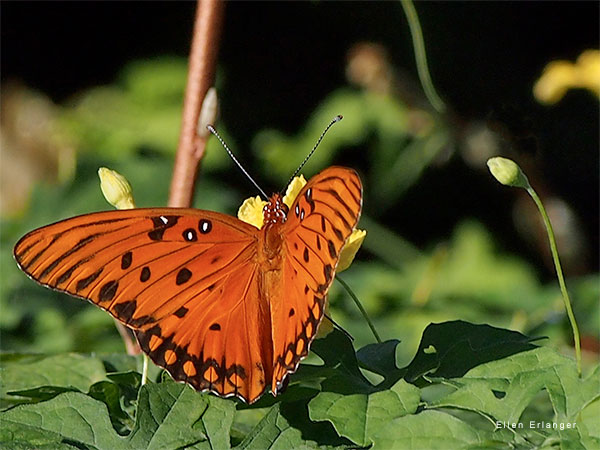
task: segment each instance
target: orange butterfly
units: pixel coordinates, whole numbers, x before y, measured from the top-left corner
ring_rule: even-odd
[[[14,256],[21,270],[44,286],[91,301],[134,330],[141,347],[156,364],[166,369],[174,379],[188,383],[199,391],[210,391],[221,396],[235,396],[250,403],[255,402],[269,385],[274,397],[280,391],[285,378],[296,370],[301,359],[307,355],[323,316],[326,296],[335,274],[342,248],[357,225],[362,209],[362,184],[356,172],[348,168],[330,167],[312,178],[301,190],[289,210],[279,194],[273,194],[263,211],[264,225],[259,229],[236,218],[216,212],[192,209],[164,208],[133,209],[101,212],[74,217],[30,232],[15,245]]]

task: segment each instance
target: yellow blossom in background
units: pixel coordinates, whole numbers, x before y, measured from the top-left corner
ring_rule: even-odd
[[[113,170],[101,166],[98,171],[102,192],[106,200],[113,206],[118,209],[128,209],[135,208],[131,186],[125,177]]]
[[[558,102],[569,89],[578,88],[587,89],[600,98],[600,50],[585,50],[578,58],[575,64],[568,61],[560,60],[550,62],[545,68],[541,76],[536,82],[533,89],[534,96],[540,103],[551,104]]]
[[[259,195],[255,197],[251,197],[245,200],[240,207],[238,211],[238,217],[239,219],[256,227],[259,229],[262,228],[264,218],[263,215],[263,208],[267,203],[264,199],[263,201]]]

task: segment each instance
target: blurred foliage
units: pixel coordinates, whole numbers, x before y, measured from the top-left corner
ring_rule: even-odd
[[[364,445],[374,442],[381,448],[391,448],[390,442],[443,448],[452,433],[456,444],[484,446],[495,440],[520,447],[543,443],[545,439],[562,441],[575,438],[565,431],[541,431],[531,436],[490,428],[489,417],[517,420],[523,411],[537,418],[569,420],[581,413],[578,442],[599,442],[598,429],[591,422],[598,403],[580,402],[563,410],[556,396],[560,384],[570,393],[586,388],[590,401],[598,395],[591,382],[572,378],[573,362],[555,351],[571,354],[571,339],[557,283],[540,282],[540,275],[522,258],[498,251],[495,237],[473,218],[464,218],[447,239],[421,249],[402,237],[392,225],[379,222],[383,212],[393,207],[408,189],[421,181],[421,175],[454,144],[449,124],[430,111],[410,105],[394,94],[343,86],[326,97],[295,137],[274,130],[260,130],[251,144],[261,169],[255,178],[271,179],[283,186],[332,117],[342,112],[346,118],[334,127],[302,172],[310,176],[330,164],[355,164],[365,183],[365,211],[360,226],[368,230],[362,253],[342,277],[354,290],[384,338],[394,339],[375,348],[363,347],[374,340],[362,317],[338,283],[330,291],[331,316],[353,335],[358,355],[337,331],[313,347],[326,364],[315,377],[322,381],[320,393],[306,363],[300,367],[281,403],[265,398],[255,408],[235,410],[235,403],[192,392],[188,387],[168,382],[146,386],[139,393],[136,413],[132,404],[138,389],[138,362],[128,357],[35,356],[4,353],[2,359],[2,400],[6,408],[16,401],[5,390],[19,391],[25,405],[5,413],[14,437],[36,432],[40,447],[66,441],[101,448],[147,446],[153,438],[153,446],[207,448],[217,442],[229,447],[229,432],[240,448],[277,448]],[[127,176],[138,207],[165,205],[178,134],[186,64],[177,58],[131,63],[113,85],[88,89],[55,110],[53,133],[74,148],[75,170],[63,182],[33,184],[27,205],[18,217],[3,217],[0,241],[0,331],[2,352],[37,353],[95,352],[103,354],[123,352],[123,345],[110,316],[82,301],[39,287],[18,271],[11,254],[14,244],[26,231],[73,215],[109,208],[100,194],[97,167],[106,165]],[[540,344],[551,348],[532,350],[527,337],[519,351],[530,350],[501,360],[507,354],[489,354],[453,377],[453,393],[435,391],[446,383],[427,378],[432,365],[412,377],[422,383],[417,387],[400,379],[398,369],[423,356],[431,346],[439,351],[442,342],[459,342],[485,354],[494,346],[477,349],[462,333],[456,319],[519,331],[533,337],[548,336]],[[248,193],[244,181],[231,183],[234,168],[216,140],[210,140],[197,188],[195,207],[234,214]],[[599,336],[599,277],[595,274],[567,280],[583,336],[597,343]],[[72,408],[81,414],[66,430],[54,423],[42,430],[27,421],[30,413],[51,414]],[[512,398],[526,399],[512,412],[490,398],[475,406],[468,401],[491,386]],[[436,337],[423,349],[418,350],[428,324],[450,321],[451,333]],[[451,434],[410,442],[410,435],[441,422]],[[158,425],[144,415],[144,405],[155,400],[165,414]],[[180,417],[188,433],[173,440],[167,411]],[[347,368],[328,363],[327,345],[346,357]],[[371,425],[346,415],[360,404],[362,417],[381,414]],[[542,362],[560,371],[527,373],[527,365]],[[487,425],[460,415],[460,411],[476,411]],[[522,390],[506,391],[507,384],[521,376]],[[546,388],[554,410],[535,395]],[[587,352],[584,363],[588,374],[597,354]],[[80,429],[90,425],[99,440],[93,442]],[[218,128],[231,148],[237,148],[221,123]],[[74,380],[60,372],[81,365]],[[355,398],[347,392],[348,386],[359,386]],[[382,386],[370,383],[377,375],[384,378]],[[440,409],[416,414],[424,408]],[[509,366],[510,375],[499,374]],[[99,401],[108,408],[98,411]],[[461,352],[462,362],[471,360]],[[445,364],[457,365],[451,357]]]

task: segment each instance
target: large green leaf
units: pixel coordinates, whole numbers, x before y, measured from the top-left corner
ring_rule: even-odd
[[[4,406],[20,402],[20,398],[6,393],[13,391],[21,391],[46,386],[78,390],[86,393],[94,383],[105,379],[106,373],[101,360],[97,358],[76,354],[63,354],[50,356],[39,355],[3,354],[0,369],[0,399]]]
[[[390,389],[368,394],[354,394],[346,395],[333,392],[322,392],[309,402],[310,419],[317,421],[330,421],[338,433],[343,436],[362,446],[368,446],[372,441],[372,436],[393,419],[415,413],[420,399],[420,390],[414,386],[401,380]]]
[[[233,418],[235,406],[232,402],[199,394],[187,386],[173,382],[147,385],[140,390],[135,426],[127,437],[120,436],[112,426],[106,404],[81,393],[73,392],[63,393],[48,401],[35,404],[17,406],[0,414],[1,443],[19,442],[25,445],[46,445],[70,443],[76,446],[103,449],[152,449],[175,448],[195,445],[207,440],[213,448],[229,448],[229,431]]]
[[[389,422],[373,437],[374,444],[372,448],[385,450],[436,449],[451,449],[455,450],[479,447],[487,440],[487,434],[471,426],[467,423],[449,414],[436,411],[424,411],[418,414],[400,417]]]
[[[410,381],[415,380],[424,374],[434,374],[435,376],[448,378],[462,376],[470,369],[480,364],[534,348],[530,338],[520,333],[486,325],[477,325],[462,321],[451,321],[438,324],[431,324],[425,329],[416,355],[406,370],[405,378]]]

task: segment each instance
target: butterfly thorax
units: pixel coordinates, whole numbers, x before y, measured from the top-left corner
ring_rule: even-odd
[[[269,265],[275,266],[277,268],[281,254],[282,243],[281,226],[286,222],[289,209],[279,194],[274,194],[263,208],[263,215],[264,223],[262,229],[264,238],[263,243],[263,248],[264,256],[269,261]]]

